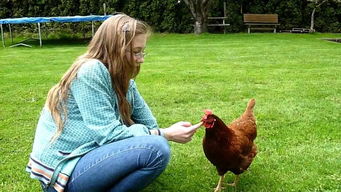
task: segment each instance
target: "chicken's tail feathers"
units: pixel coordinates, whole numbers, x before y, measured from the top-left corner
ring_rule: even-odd
[[[255,99],[253,98],[251,99],[250,99],[247,106],[247,110],[252,111],[255,105]]]

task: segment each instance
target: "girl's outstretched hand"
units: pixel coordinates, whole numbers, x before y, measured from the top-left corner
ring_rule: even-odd
[[[189,122],[181,122],[183,121],[176,123],[167,128],[162,129],[163,132],[166,139],[170,141],[173,141],[179,143],[186,143],[190,141],[191,141],[192,137],[196,131],[202,124],[202,122],[201,122],[197,124],[193,125]]]

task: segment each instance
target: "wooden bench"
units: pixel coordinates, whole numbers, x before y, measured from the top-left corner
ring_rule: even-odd
[[[274,33],[276,33],[276,28],[279,24],[278,23],[278,15],[276,14],[243,14],[244,24],[248,26],[248,33],[252,32],[251,31],[251,29],[260,29],[273,30]],[[253,26],[257,26],[258,27],[253,27]]]
[[[207,25],[208,27],[215,26],[224,27],[224,33],[226,33],[226,29],[225,28],[226,26],[230,26],[230,24],[226,23],[225,20],[227,19],[226,8],[226,3],[225,1],[223,5],[224,9],[224,16],[220,17],[208,17],[209,22],[210,20],[218,20],[218,22],[212,23],[210,23],[210,21]]]
[[[212,24],[212,23],[207,24],[208,27],[213,26],[217,26],[224,27],[224,33],[226,33],[225,25],[226,26],[230,26],[230,24],[225,23],[225,20],[228,18],[226,17],[208,17],[208,20],[221,20],[221,22]]]

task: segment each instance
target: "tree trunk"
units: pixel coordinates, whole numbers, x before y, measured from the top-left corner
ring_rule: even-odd
[[[185,3],[188,7],[189,8],[194,19],[194,33],[196,34],[200,34],[206,32],[207,32],[207,26],[208,20],[207,22],[208,1],[210,0],[184,0]]]
[[[315,1],[315,6],[313,10],[311,15],[311,19],[310,32],[315,32],[314,25],[314,20],[316,9],[329,0],[324,0],[319,2],[321,3],[318,4],[319,1],[317,1],[319,0]]]
[[[207,32],[207,19],[202,18],[198,17],[200,18],[196,18],[194,28],[194,33],[196,34],[200,34],[206,32]]]
[[[314,17],[316,9],[316,7],[315,7],[312,12],[311,17],[311,23],[310,28],[310,32],[315,32],[314,27]]]

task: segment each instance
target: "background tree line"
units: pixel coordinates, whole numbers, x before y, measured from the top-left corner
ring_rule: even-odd
[[[183,0],[100,0],[6,0],[0,0],[0,18],[30,17],[45,16],[61,16],[84,15],[94,14],[103,15],[105,11],[108,15],[117,12],[123,12],[132,16],[143,20],[153,26],[154,31],[161,32],[192,33],[194,22],[189,9],[186,5]],[[279,30],[286,30],[295,27],[306,28],[310,28],[310,19],[311,13],[314,8],[314,4],[307,0],[289,0],[285,1],[277,0],[255,0],[251,1],[243,0],[209,0],[207,16],[223,16],[223,2],[227,3],[227,23],[232,24],[225,29],[229,32],[243,32],[246,28],[243,24],[243,13],[277,13],[279,16]],[[315,30],[321,32],[341,32],[341,4],[334,1],[328,1],[316,9],[315,16]],[[87,31],[89,26],[84,24],[62,24],[73,30]],[[215,28],[209,28],[209,32],[221,32],[222,28],[217,27]],[[103,3],[107,4],[104,11]]]

